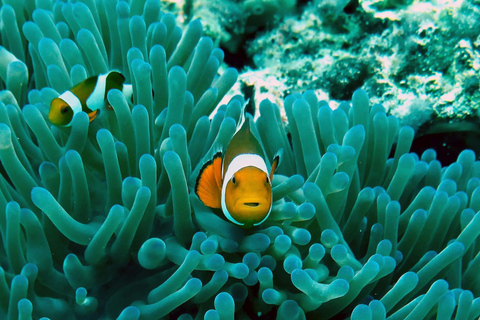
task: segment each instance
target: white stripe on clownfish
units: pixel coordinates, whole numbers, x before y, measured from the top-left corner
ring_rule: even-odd
[[[59,98],[65,101],[72,109],[74,113],[81,112],[82,110],[82,104],[79,98],[73,93],[69,90],[67,91],[66,91],[59,96]]]
[[[105,74],[98,75],[97,82],[94,89],[88,98],[87,97],[86,103],[92,111],[102,108],[106,106],[105,102],[105,98],[107,82],[107,77],[111,74],[109,73]]]

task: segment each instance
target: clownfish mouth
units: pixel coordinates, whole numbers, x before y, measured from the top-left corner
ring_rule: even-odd
[[[257,207],[261,204],[258,202],[246,202],[243,204],[249,207]]]

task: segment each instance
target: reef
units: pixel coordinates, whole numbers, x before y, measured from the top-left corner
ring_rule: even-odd
[[[198,18],[205,22],[205,33],[214,39],[220,46],[224,48],[230,53],[241,53],[246,40],[253,35],[266,27],[271,27],[277,25],[284,17],[295,13],[297,6],[297,0],[200,0],[196,1],[185,1],[183,8],[191,8],[183,11],[188,18]]]
[[[0,96],[0,317],[11,320],[54,319],[288,319],[472,319],[480,317],[480,214],[480,163],[472,150],[464,150],[455,162],[443,168],[432,148],[419,155],[409,152],[415,134],[411,127],[404,126],[381,105],[371,103],[365,90],[355,90],[350,103],[343,102],[334,110],[311,90],[286,97],[283,102],[287,123],[282,119],[279,106],[268,100],[261,101],[253,130],[270,160],[280,148],[284,155],[273,181],[274,206],[268,221],[253,229],[242,229],[221,218],[221,214],[205,207],[192,191],[199,168],[219,150],[226,147],[236,128],[245,100],[240,95],[220,103],[237,79],[238,73],[233,67],[218,72],[225,55],[203,34],[200,20],[192,20],[184,31],[177,25],[173,14],[163,13],[157,0],[55,2],[43,0],[21,2],[4,0],[1,7]],[[79,81],[113,69],[121,71],[134,89],[133,101],[127,101],[119,90],[110,90],[107,98],[113,110],[104,110],[92,123],[84,112],[75,115],[71,127],[55,127],[47,121],[50,101]]]
[[[255,97],[283,98],[283,94],[314,89],[324,99],[340,101],[349,100],[353,92],[360,86],[368,93],[374,103],[382,103],[390,114],[396,115],[402,123],[417,128],[433,119],[461,120],[474,116],[477,123],[480,97],[480,23],[480,7],[477,0],[447,1],[398,1],[358,0],[355,10],[346,10],[349,1],[312,0],[296,15],[286,17],[276,26],[257,36],[244,46],[253,61],[253,67],[246,70],[240,77],[245,83],[254,87]],[[270,84],[269,77],[281,79],[278,83]],[[454,125],[454,130],[459,130],[462,125]]]

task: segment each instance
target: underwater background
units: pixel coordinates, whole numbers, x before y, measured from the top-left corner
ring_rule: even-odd
[[[185,319],[477,319],[480,315],[480,171],[477,109],[480,102],[480,4],[479,0],[447,1],[322,1],[262,0],[230,1],[86,0],[82,1],[0,0],[0,28],[0,319]],[[284,155],[273,180],[273,210],[267,221],[252,229],[240,229],[203,204],[192,191],[200,168],[220,149],[226,149],[246,103],[256,122],[253,129],[270,161],[280,148]],[[112,110],[104,110],[92,123],[83,111],[74,116],[71,127],[54,126],[47,120],[51,100],[80,81],[113,70],[121,71],[134,90],[132,102],[116,89],[107,92]],[[459,138],[451,144],[444,134]]]

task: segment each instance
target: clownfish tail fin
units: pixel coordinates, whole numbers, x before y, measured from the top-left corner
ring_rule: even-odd
[[[221,208],[222,170],[222,152],[218,152],[214,155],[213,159],[206,162],[201,169],[198,175],[195,186],[195,193],[204,204],[209,207],[214,208]]]

